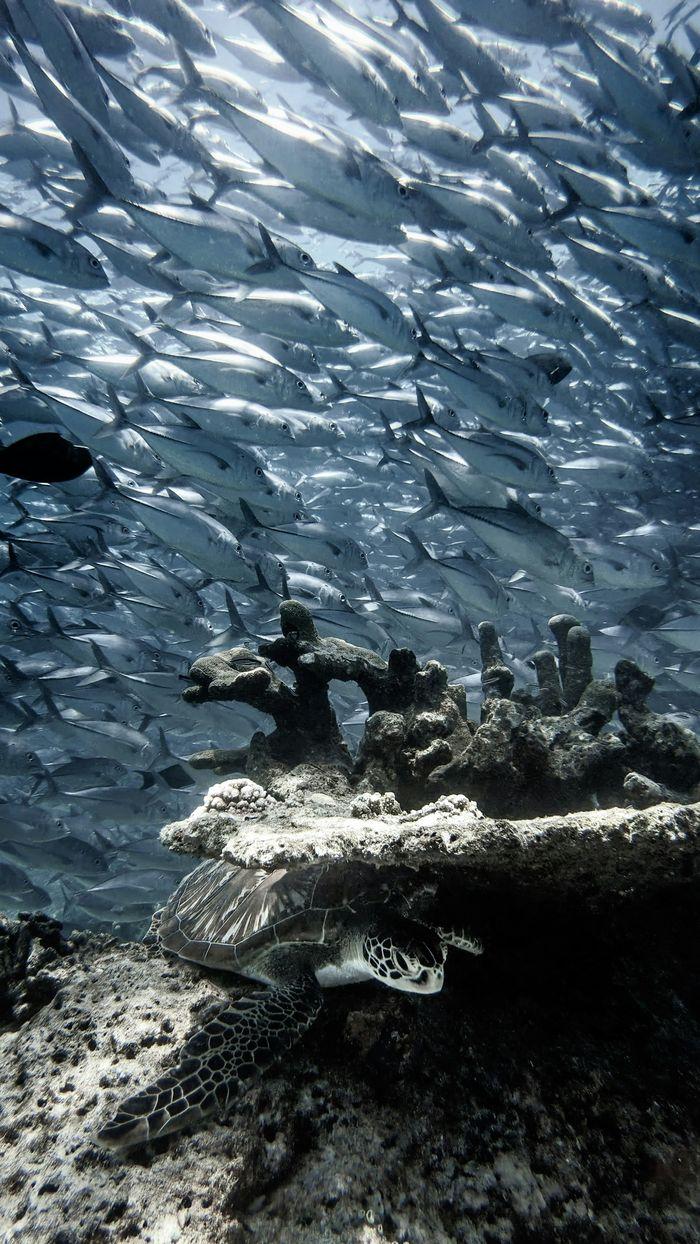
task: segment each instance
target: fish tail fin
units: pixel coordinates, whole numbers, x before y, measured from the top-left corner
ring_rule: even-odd
[[[503,132],[483,102],[477,98],[473,98],[470,102],[482,131],[482,136],[474,146],[474,152],[478,154],[503,138]]]
[[[406,525],[404,531],[416,555],[412,561],[405,564],[404,570],[408,571],[427,561],[435,560],[421,541],[415,532],[410,526]]]
[[[257,581],[257,586],[249,590],[255,592],[259,591],[268,594],[274,594],[273,590],[267,580],[259,562],[256,562],[254,567]]]
[[[332,391],[332,395],[339,398],[343,396],[356,396],[350,388],[338,377],[333,373],[328,373]]]
[[[251,634],[238,609],[231,593],[228,589],[225,589],[225,596],[226,604],[231,626],[238,628],[244,634]]]
[[[111,384],[107,384],[106,388],[109,404],[114,416],[108,427],[104,431],[97,434],[98,437],[102,435],[111,433],[117,430],[128,426],[128,420],[125,407],[121,401],[115,388]]]
[[[556,176],[561,184],[565,197],[565,202],[563,206],[550,213],[546,218],[544,225],[548,226],[570,215],[575,214],[578,209],[583,206],[580,196],[567,178],[565,174],[561,172],[557,172]]]
[[[15,728],[17,734],[28,728],[38,726],[41,722],[41,715],[30,705],[25,702],[18,702],[17,707],[22,711],[23,721]]]
[[[415,520],[421,520],[430,517],[442,509],[446,508],[450,508],[448,499],[432,473],[426,468],[424,472],[425,481],[429,494],[429,503],[411,517]]]
[[[124,332],[124,336],[134,347],[138,352],[137,357],[131,365],[125,371],[124,376],[128,376],[138,371],[146,362],[160,356],[160,352],[148,341],[140,334],[136,333],[130,329],[125,327]]]
[[[18,558],[14,544],[11,539],[7,539],[7,556],[8,560],[6,565],[0,569],[0,577],[14,573],[23,571],[24,568]]]
[[[175,51],[176,55],[185,79],[186,89],[191,99],[192,92],[200,88],[202,84],[202,76],[189,52],[180,42],[174,39]]]
[[[384,600],[378,588],[373,579],[369,575],[364,575],[364,582],[367,589],[372,600],[378,603],[384,603]]]
[[[245,530],[264,528],[265,524],[257,517],[248,502],[240,497],[239,502],[240,508],[247,525]]]
[[[244,275],[256,275],[270,272],[278,268],[287,266],[280,254],[269,232],[262,223],[258,221],[258,228],[265,252],[265,259],[257,262],[247,268]]]
[[[115,594],[113,586],[100,568],[95,564],[95,575],[104,593],[113,599]]]
[[[419,414],[419,425],[423,427],[436,424],[434,416],[423,391],[420,386],[416,384],[417,405]]]
[[[87,191],[67,213],[68,218],[74,221],[95,208],[105,203],[114,201],[114,196],[88,156],[78,142],[72,140],[71,145],[76,162],[87,185]]]
[[[62,720],[63,716],[54,699],[50,691],[45,687],[41,685],[40,692],[46,708],[46,715],[56,720]]]
[[[6,365],[19,385],[24,388],[34,389],[34,385],[30,377],[22,369],[17,362],[15,358],[10,355],[7,359]]]
[[[107,494],[107,495],[118,494],[118,488],[112,477],[107,470],[103,462],[98,457],[93,457],[93,469],[102,489],[102,495]]]

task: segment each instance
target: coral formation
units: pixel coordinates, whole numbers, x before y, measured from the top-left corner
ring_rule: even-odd
[[[160,835],[164,844],[173,850],[202,857],[224,858],[244,868],[293,868],[319,862],[336,863],[353,860],[430,869],[431,875],[465,876],[465,884],[491,888],[505,886],[561,894],[641,892],[671,884],[693,884],[700,873],[700,804],[686,806],[664,803],[645,810],[615,808],[532,819],[510,820],[485,818],[463,795],[442,797],[424,808],[405,813],[372,810],[383,796],[375,796],[330,815],[313,813],[308,804],[279,804],[275,813],[249,823],[197,809],[186,820],[166,826]]]
[[[263,787],[247,779],[231,779],[211,787],[205,794],[203,800],[203,806],[206,812],[216,811],[228,815],[248,817],[264,815],[266,811],[274,810],[275,801],[270,799]]]
[[[689,731],[649,710],[645,702],[654,682],[633,661],[619,661],[614,682],[593,678],[590,635],[572,615],[560,614],[549,620],[558,651],[542,650],[532,656],[537,688],[514,689],[515,677],[504,661],[495,627],[489,621],[479,624],[483,697],[480,724],[468,720],[465,688],[449,682],[445,667],[431,659],[422,667],[410,649],[393,649],[387,658],[339,639],[320,637],[307,607],[293,600],[280,606],[282,637],[260,645],[259,656],[242,647],[197,660],[189,672],[194,684],[183,693],[190,703],[237,699],[270,714],[276,724],[272,734],[255,733],[247,753],[211,749],[192,758],[192,764],[222,772],[240,769],[278,795],[280,780],[301,765],[310,767],[305,784],[327,790],[328,779],[314,778],[313,769],[334,774],[335,797],[391,792],[403,808],[420,808],[431,798],[458,792],[473,800],[490,816],[532,816],[621,804],[645,807],[667,798],[689,803],[700,793],[700,744]],[[344,742],[328,694],[332,680],[356,682],[367,698],[368,718],[354,761]],[[277,677],[272,662],[293,672],[293,688]],[[610,728],[616,713],[623,730]]]

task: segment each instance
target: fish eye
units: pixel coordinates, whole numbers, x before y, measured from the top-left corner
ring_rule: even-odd
[[[89,266],[94,269],[98,269],[101,267],[99,259],[95,256],[91,255],[89,259]]]
[[[442,97],[446,99],[447,95],[447,94],[446,90],[444,86],[440,85],[439,88],[440,93]]]
[[[393,103],[396,108],[399,108],[400,105],[400,101],[398,96],[394,96],[393,99]]]
[[[448,408],[446,412],[447,416],[452,419],[456,419],[458,417],[456,411],[452,408]]]
[[[361,562],[366,565],[368,564],[368,559],[366,553],[363,551],[361,551],[360,558]]]
[[[17,621],[13,620],[10,625],[10,629],[15,633],[19,632],[21,628],[21,624]]]
[[[586,562],[583,567],[584,574],[589,575],[592,573],[592,567],[590,563]]]
[[[255,468],[255,473],[256,477],[261,478],[263,477],[264,473],[263,469],[259,466]]]
[[[305,385],[304,383],[301,379],[297,379],[296,384],[297,389],[301,391],[301,390],[305,390]]]
[[[654,573],[660,573],[661,571],[661,567],[658,562],[653,562],[651,568]]]
[[[549,415],[547,411],[543,409],[542,414],[543,420],[546,424],[547,423],[549,419]]]
[[[410,334],[413,340],[418,340],[420,336],[419,330],[415,327],[410,330]]]
[[[340,599],[341,603],[347,603],[347,599],[345,595],[341,593]]]
[[[303,511],[295,511],[293,515],[293,521],[298,522],[303,521],[304,516]]]
[[[397,188],[397,192],[400,198],[407,198],[410,192],[409,187],[402,183],[398,183]]]
[[[332,421],[328,423],[329,429],[333,432],[337,432],[338,430],[338,426],[336,422]]]
[[[31,764],[34,760],[34,755],[31,751],[27,751],[26,753],[25,751],[25,760]]]
[[[548,474],[551,479],[555,479],[556,475],[554,469],[550,466],[548,466],[547,471],[548,469]]]
[[[314,263],[311,257],[307,252],[301,252],[299,256],[300,262],[306,266],[310,266]]]
[[[296,499],[301,502],[303,501],[303,494],[298,490],[296,490],[294,494]]]
[[[283,423],[281,426],[281,430],[285,432],[289,432],[290,430],[290,425],[287,423]]]

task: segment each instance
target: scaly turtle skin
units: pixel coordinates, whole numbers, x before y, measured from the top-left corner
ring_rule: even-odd
[[[241,1083],[262,1070],[291,1047],[312,1024],[322,1007],[322,988],[373,979],[396,989],[427,994],[441,990],[447,945],[480,954],[482,946],[465,934],[433,928],[410,917],[410,900],[417,887],[415,874],[358,863],[339,866],[317,865],[291,870],[244,870],[223,861],[204,862],[183,880],[162,912],[157,934],[165,950],[208,967],[236,972],[264,983],[266,988],[235,1000],[193,1035],[182,1048],[179,1063],[150,1086],[125,1100],[97,1137],[106,1148],[125,1149],[182,1128],[226,1107]]]

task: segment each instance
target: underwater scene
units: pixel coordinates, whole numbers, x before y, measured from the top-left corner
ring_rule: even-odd
[[[700,4],[684,0],[139,0],[0,0],[0,1059],[0,1240],[76,1244],[134,1239],[157,1243],[530,1244],[700,1241],[698,869],[700,838]]]

